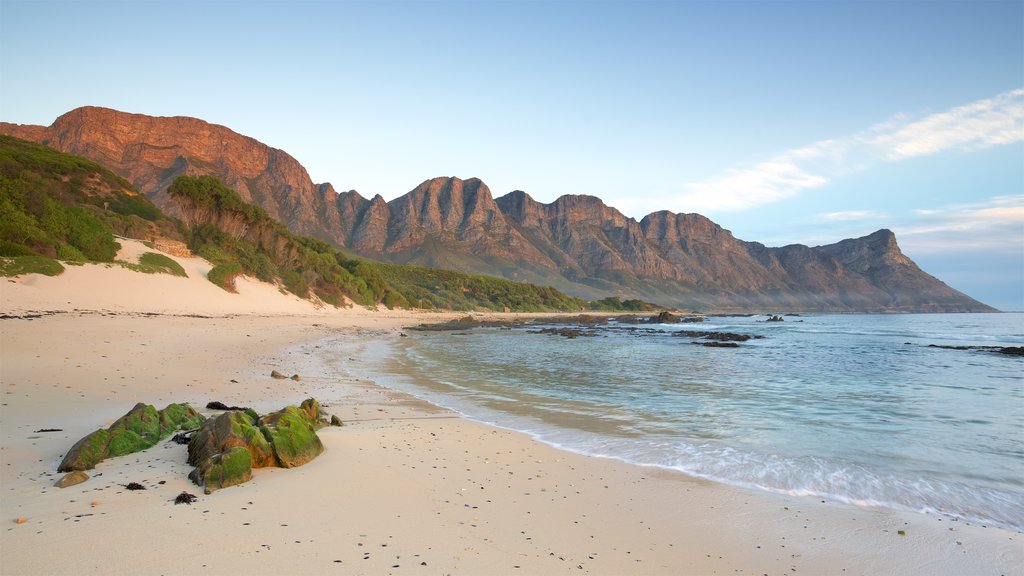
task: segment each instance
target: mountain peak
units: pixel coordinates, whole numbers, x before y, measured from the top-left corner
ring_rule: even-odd
[[[0,133],[34,141],[105,164],[164,208],[175,210],[164,191],[178,175],[213,175],[296,232],[326,240],[357,254],[394,262],[438,266],[547,284],[591,299],[613,294],[694,309],[749,311],[985,311],[992,310],[925,274],[902,253],[891,230],[815,248],[800,246],[772,248],[734,238],[730,232],[701,215],[656,211],[637,222],[593,195],[566,195],[544,205],[518,189],[495,200],[481,179],[446,176],[427,179],[406,194],[387,203],[379,194],[368,200],[353,191],[336,193],[330,184],[313,185],[305,169],[292,156],[221,126],[190,117],[154,117],[87,105],[64,114],[49,127],[0,124]]]

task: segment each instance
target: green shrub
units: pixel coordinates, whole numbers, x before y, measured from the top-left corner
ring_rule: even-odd
[[[57,258],[60,260],[71,263],[84,263],[88,261],[88,259],[82,252],[72,245],[66,244],[62,244],[57,247]]]
[[[232,263],[219,264],[215,266],[208,272],[207,276],[208,280],[228,292],[236,293],[237,291],[235,280],[242,272],[241,266],[237,263],[231,262]]]
[[[0,258],[0,276],[11,277],[34,273],[49,276],[57,276],[63,272],[64,268],[60,263],[53,259],[42,256],[17,256],[9,258]]]
[[[32,256],[37,254],[35,252],[25,245],[16,243],[5,239],[0,239],[0,257]]]
[[[187,277],[187,274],[180,264],[174,260],[164,255],[153,252],[147,252],[140,255],[138,264],[122,263],[126,268],[145,273],[161,273],[170,274],[176,276]]]

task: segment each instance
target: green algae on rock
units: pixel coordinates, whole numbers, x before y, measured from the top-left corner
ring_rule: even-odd
[[[325,450],[315,430],[327,424],[318,401],[310,397],[298,406],[289,406],[260,418],[253,410],[225,412],[206,421],[190,440],[188,448],[188,463],[196,467],[188,477],[198,485],[203,486],[207,494],[221,488],[241,483],[251,478],[251,469],[267,467],[291,468],[304,465]]]
[[[175,431],[191,429],[200,425],[204,418],[188,404],[171,404],[161,411],[150,405],[139,403],[126,414],[113,423],[109,428],[98,430],[82,438],[67,453],[58,468],[58,472],[67,472],[92,469],[105,458],[120,456],[143,450],[152,446]]]
[[[270,440],[278,466],[284,468],[290,468],[300,466],[310,461],[323,452],[324,448],[315,431],[315,421],[310,421],[305,411],[292,405],[279,411],[263,417],[260,422],[262,428]]]
[[[189,478],[197,484],[205,486],[205,493],[209,494],[218,489],[244,483],[251,479],[252,461],[250,453],[244,446],[235,446],[226,451],[217,454],[203,462],[189,474]]]

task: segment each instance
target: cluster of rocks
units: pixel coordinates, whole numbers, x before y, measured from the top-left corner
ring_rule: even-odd
[[[594,337],[599,336],[597,332],[585,330],[578,328],[556,327],[548,327],[537,330],[528,331],[532,334],[544,334],[562,336],[570,339],[574,339],[578,337]]]
[[[290,377],[285,375],[281,373],[275,369],[276,370],[272,370],[270,376],[276,379],[290,379],[294,381],[298,381],[302,379],[298,374],[294,374]]]
[[[330,423],[322,414],[319,402],[311,398],[302,402],[300,407],[290,406],[261,417],[251,410],[241,411],[230,410],[208,420],[191,438],[188,445],[188,463],[196,468],[188,476],[196,484],[202,486],[207,494],[219,489],[251,480],[251,469],[266,467],[292,468],[305,464],[323,452],[323,446],[315,430]]]
[[[311,397],[297,406],[289,406],[262,417],[251,409],[211,402],[208,406],[226,411],[206,419],[187,404],[172,404],[158,412],[153,406],[140,403],[108,428],[97,430],[78,441],[69,451],[57,470],[68,473],[55,484],[59,487],[67,487],[87,480],[89,476],[83,472],[93,468],[103,459],[132,453],[151,447],[174,432],[188,444],[188,463],[196,468],[188,476],[208,494],[218,489],[242,483],[251,479],[251,469],[266,467],[290,468],[300,466],[312,460],[325,450],[315,430],[328,425],[341,426],[343,422],[336,416],[327,417],[316,400]]]
[[[990,346],[968,345],[945,345],[929,344],[928,347],[932,348],[989,352],[1011,356],[1019,356],[1024,357],[1024,346]]]

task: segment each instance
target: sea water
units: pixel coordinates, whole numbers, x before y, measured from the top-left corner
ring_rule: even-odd
[[[481,421],[525,432],[544,442],[571,451],[671,469],[715,481],[769,491],[939,514],[1024,531],[1024,359],[986,351],[933,348],[927,345],[1024,346],[1024,314],[937,314],[933,315],[857,315],[789,316],[782,322],[765,322],[765,316],[710,318],[702,324],[643,325],[639,330],[614,323],[596,328],[597,336],[573,338],[532,333],[526,328],[480,328],[465,332],[417,332],[400,342],[373,377],[386,386],[398,388]],[[724,331],[764,337],[743,342],[736,348],[712,348],[694,344],[696,338],[673,336],[679,330]]]

